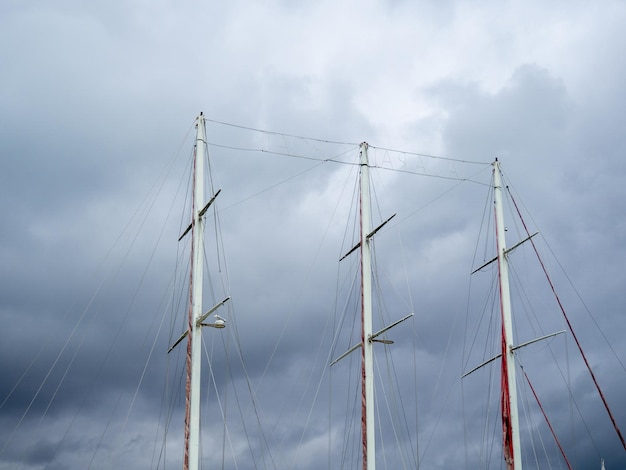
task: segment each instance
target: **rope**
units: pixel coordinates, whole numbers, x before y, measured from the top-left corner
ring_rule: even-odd
[[[616,432],[625,450],[626,450],[626,443],[606,400],[593,371],[583,351],[577,336],[574,331],[572,326],[563,306],[550,277],[544,264],[539,254],[535,244],[531,237],[529,240],[531,244],[556,300],[574,340],[577,347],[592,378],[594,384],[598,392],[611,421]],[[531,236],[515,200],[509,190],[509,192],[513,203],[522,223],[527,235]]]
[[[520,364],[520,367],[528,384],[541,411],[548,426],[563,457],[568,468],[572,470],[572,468],[562,446],[561,445],[555,432],[550,421],[547,416],[543,407],[528,376],[522,366]]]

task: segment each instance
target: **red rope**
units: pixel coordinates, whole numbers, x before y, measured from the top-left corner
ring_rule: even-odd
[[[528,383],[533,394],[541,411],[548,426],[562,455],[568,468],[572,470],[572,468],[563,449],[553,428],[535,391],[535,390],[522,366],[522,371],[527,382]]]
[[[626,450],[626,443],[623,437],[601,389],[593,371],[584,353],[567,315],[554,286],[542,260],[539,255],[538,251],[532,238],[530,238],[531,244],[557,302],[578,349],[579,350],[593,381],[616,432],[625,450]],[[509,192],[512,201],[519,216],[527,235],[530,236],[528,229],[517,205],[515,200],[509,190]]]

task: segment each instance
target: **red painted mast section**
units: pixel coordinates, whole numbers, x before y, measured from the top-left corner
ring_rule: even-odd
[[[508,364],[506,352],[506,342],[504,334],[504,325],[502,331],[501,382],[501,412],[502,422],[503,444],[504,459],[508,470],[514,469],[514,453],[513,446],[512,427],[510,411],[511,406],[510,399],[508,376]]]
[[[514,470],[513,429],[511,419],[511,409],[508,373],[507,345],[505,331],[505,327],[504,312],[502,300],[502,288],[501,271],[499,266],[498,277],[499,275],[499,282],[501,321],[502,325],[501,330],[501,411],[504,459],[508,470]],[[496,238],[497,251],[500,253],[500,246]]]

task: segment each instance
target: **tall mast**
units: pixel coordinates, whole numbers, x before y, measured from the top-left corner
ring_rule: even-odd
[[[199,469],[200,413],[201,344],[201,330],[200,319],[202,315],[204,232],[202,205],[204,200],[204,165],[205,145],[206,141],[204,116],[201,112],[197,119],[197,129],[194,160],[193,177],[192,216],[192,239],[190,289],[190,303],[188,321],[187,368],[184,466],[184,470],[195,470]]]
[[[360,165],[361,169],[360,182],[360,239],[361,261],[361,313],[362,327],[361,331],[362,357],[361,383],[362,393],[362,433],[363,461],[362,470],[367,470],[369,462],[371,469],[375,469],[375,438],[374,415],[374,403],[373,399],[374,391],[373,374],[372,327],[371,258],[370,240],[369,236],[371,229],[369,169],[367,152],[368,144],[364,141],[360,146]]]
[[[499,271],[499,278],[502,325],[502,356],[501,383],[502,387],[501,396],[501,408],[502,416],[504,457],[506,462],[507,470],[521,470],[522,468],[518,410],[517,403],[515,365],[515,358],[513,350],[513,338],[508,266],[506,251],[505,230],[502,203],[502,185],[500,169],[500,164],[497,159],[493,162],[494,172],[494,201],[496,234],[497,256]]]
[[[329,364],[332,366],[351,353],[360,348],[361,352],[361,418],[362,470],[367,470],[369,462],[371,469],[375,469],[375,430],[374,407],[373,356],[373,342],[380,342],[386,344],[393,344],[390,340],[376,338],[414,315],[411,313],[374,333],[372,331],[372,282],[371,239],[379,230],[395,217],[396,213],[372,230],[371,225],[371,215],[369,169],[367,150],[369,145],[364,141],[360,146],[360,175],[359,208],[360,233],[359,242],[342,257],[340,261],[344,259],[352,253],[359,250],[361,267],[361,334],[360,343],[353,346]]]
[[[352,253],[359,249],[361,266],[361,334],[360,343],[353,346],[329,364],[332,366],[357,349],[361,348],[361,410],[362,470],[367,470],[369,462],[371,469],[375,469],[375,430],[374,407],[373,356],[373,342],[380,342],[386,344],[393,344],[391,340],[377,338],[399,324],[412,317],[412,313],[388,325],[376,332],[372,333],[372,282],[371,239],[378,231],[394,218],[394,214],[372,230],[371,225],[371,215],[369,169],[367,150],[369,145],[364,141],[360,146],[360,174],[359,209],[360,233],[359,242],[342,257],[340,261],[344,259]]]

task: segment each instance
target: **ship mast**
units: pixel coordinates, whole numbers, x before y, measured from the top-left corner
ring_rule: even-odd
[[[204,201],[204,179],[205,129],[204,117],[202,113],[198,116],[196,126],[197,130],[194,157],[193,172],[192,219],[191,228],[192,238],[190,284],[190,298],[188,318],[188,335],[186,363],[187,367],[184,464],[184,470],[195,470],[199,468],[200,396],[201,362],[201,326],[198,321],[202,315],[203,258],[204,248],[204,223],[200,204]]]
[[[412,317],[411,313],[375,332],[372,332],[372,254],[371,240],[378,231],[394,218],[394,214],[372,230],[371,223],[370,184],[369,177],[368,144],[364,141],[360,146],[360,163],[359,220],[359,242],[342,257],[340,261],[344,259],[354,252],[358,250],[361,256],[360,260],[361,288],[361,332],[360,343],[353,346],[329,364],[332,366],[356,350],[361,348],[361,428],[362,470],[375,469],[375,425],[373,363],[373,343],[378,342],[385,344],[393,344],[391,340],[377,338],[399,324]]]
[[[371,464],[370,469],[375,469],[375,441],[373,363],[372,332],[371,251],[369,234],[371,229],[369,171],[367,150],[369,145],[364,141],[360,147],[360,240],[361,262],[361,316],[362,326],[361,330],[362,358],[361,378],[362,400],[362,436],[363,462],[362,469],[367,470],[369,462]]]
[[[497,259],[499,271],[499,277],[502,329],[501,374],[501,408],[503,432],[503,449],[507,470],[522,470],[518,409],[517,404],[515,364],[511,311],[511,305],[509,284],[508,261],[505,236],[505,230],[502,203],[502,184],[499,161],[496,159],[493,164],[494,170],[494,202],[497,254]]]
[[[502,201],[503,186],[499,160],[495,159],[493,167],[494,211],[495,220],[497,256],[473,271],[472,274],[476,273],[497,260],[499,281],[501,316],[501,352],[495,356],[485,361],[462,376],[465,377],[496,359],[501,358],[501,411],[503,439],[503,452],[507,470],[522,470],[519,417],[517,399],[515,356],[516,350],[542,340],[564,333],[565,330],[543,336],[514,346],[509,278],[508,254],[527,241],[531,241],[533,248],[567,324],[586,365],[619,437],[625,448],[624,440],[585,356],[543,263],[540,258],[532,239],[538,232],[531,234],[522,220],[527,237],[510,248],[506,247],[504,218]],[[553,432],[557,444],[568,466],[567,458]],[[520,216],[516,203],[512,201]]]

